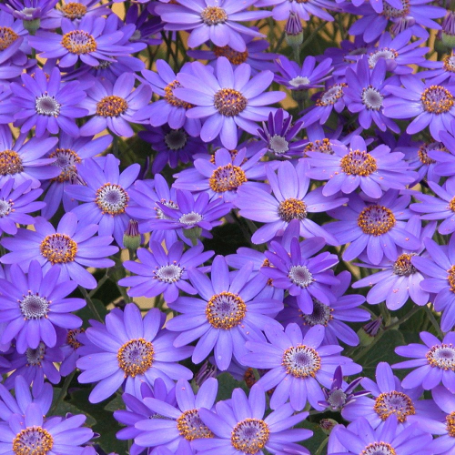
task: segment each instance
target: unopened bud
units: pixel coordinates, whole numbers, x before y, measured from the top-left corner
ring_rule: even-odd
[[[289,46],[293,47],[299,47],[303,42],[304,35],[302,26],[300,18],[293,12],[291,12],[285,26],[285,39]]]
[[[216,365],[212,365],[208,360],[206,360],[196,375],[195,374],[194,380],[195,384],[199,387],[208,379],[214,377],[216,377],[217,369]]]
[[[441,29],[440,35],[442,44],[448,48],[452,49],[455,48],[455,14],[453,11],[449,11],[445,17],[441,25],[442,31]]]
[[[361,328],[357,333],[360,339],[361,346],[367,346],[371,344],[373,340],[377,335],[382,325],[382,317],[378,317],[377,319],[368,323]]]
[[[123,242],[124,246],[130,250],[136,251],[139,247],[141,243],[141,236],[138,230],[138,222],[134,220],[130,220],[126,230],[123,237]]]
[[[330,435],[331,432],[336,425],[338,425],[338,422],[333,419],[327,418],[325,419],[321,419],[320,424],[320,426],[322,430],[326,435]]]
[[[40,20],[38,17],[37,19],[29,20],[23,20],[23,25],[26,30],[31,34],[29,35],[35,35],[36,31],[40,28]]]
[[[202,228],[196,226],[192,228],[188,229],[184,229],[183,232],[185,236],[186,237],[191,240],[193,245],[197,245],[197,241],[199,238],[202,232]]]

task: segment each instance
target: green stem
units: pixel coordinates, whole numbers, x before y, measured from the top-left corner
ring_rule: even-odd
[[[52,415],[58,407],[63,401],[67,394],[68,389],[71,382],[75,375],[75,371],[72,372],[72,373],[65,378],[62,388],[57,398],[51,408],[48,415]]]
[[[98,283],[96,288],[89,292],[88,295],[89,298],[93,297],[96,293],[103,285],[109,278],[108,271],[106,271],[105,275],[100,279]]]
[[[328,438],[324,439],[326,440],[323,440],[315,453],[315,455],[319,455],[321,454],[323,450],[326,446],[328,442]]]
[[[326,23],[325,21],[320,23],[316,28],[308,37],[303,43],[301,47],[301,49],[303,49],[307,46],[318,36],[318,32],[323,28],[325,27]]]
[[[421,309],[423,307],[416,306],[408,313],[399,320],[387,326],[386,326],[384,330],[389,330],[395,327],[400,325],[405,322],[409,319]]]
[[[426,311],[428,317],[436,331],[439,337],[442,339],[444,335],[438,323],[435,318],[431,309],[426,305],[425,307],[425,311]]]
[[[85,288],[84,288],[80,286],[79,287],[86,301],[89,308],[95,317],[97,319],[101,322],[103,323],[104,322],[95,305]]]

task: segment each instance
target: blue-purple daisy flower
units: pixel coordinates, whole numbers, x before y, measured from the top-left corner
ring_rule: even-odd
[[[291,0],[258,0],[255,6],[262,7],[274,6],[272,13],[272,17],[277,21],[286,20],[290,15],[292,13],[296,14],[299,18],[305,21],[309,21],[313,15],[327,21],[333,21],[333,17],[325,9],[336,9],[336,4],[330,0],[311,0],[303,2],[298,2]]]

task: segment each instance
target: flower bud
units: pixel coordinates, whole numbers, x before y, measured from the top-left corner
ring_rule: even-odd
[[[130,250],[136,251],[141,243],[141,236],[138,230],[138,222],[134,220],[130,220],[126,230],[123,237],[123,242],[124,246]]]
[[[289,46],[293,47],[299,47],[303,42],[304,35],[302,25],[300,20],[298,16],[293,12],[291,12],[285,26],[285,39]]]

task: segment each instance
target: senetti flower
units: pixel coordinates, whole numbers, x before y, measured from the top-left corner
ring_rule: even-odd
[[[255,4],[258,0],[246,0],[240,3],[235,0],[223,0],[215,2],[208,0],[194,0],[188,3],[168,4],[159,4],[154,9],[155,13],[160,16],[165,24],[164,28],[168,30],[192,30],[188,39],[188,46],[192,48],[197,47],[210,40],[215,46],[223,47],[228,45],[237,51],[242,52],[246,51],[246,44],[243,35],[257,37],[263,37],[263,35],[250,27],[239,24],[240,21],[255,21],[272,15],[267,11],[244,11],[250,6]]]
[[[218,402],[215,407],[216,413],[204,408],[200,409],[199,414],[203,423],[207,426],[214,435],[214,439],[197,439],[192,442],[200,455],[209,454],[215,450],[219,453],[228,454],[245,454],[264,455],[263,449],[272,454],[291,453],[306,454],[310,453],[306,449],[297,443],[309,438],[313,434],[310,430],[299,428],[290,428],[302,421],[309,415],[305,412],[293,415],[294,411],[289,404],[285,404],[269,414],[264,418],[266,403],[264,391],[259,385],[253,385],[248,398],[243,390],[238,388],[233,390],[232,399],[227,402]]]
[[[340,345],[333,345],[321,346],[324,338],[324,327],[320,325],[312,327],[304,337],[297,324],[291,323],[285,329],[266,326],[265,333],[269,342],[261,341],[247,341],[246,346],[250,353],[242,357],[242,364],[261,369],[269,370],[257,383],[266,391],[274,389],[270,403],[271,409],[277,409],[289,400],[293,410],[300,411],[309,402],[314,409],[321,410],[325,408],[318,403],[325,400],[319,383],[330,389],[333,374],[337,366],[342,365],[344,374],[349,375],[358,373],[363,369],[349,358],[338,355],[343,349]]]
[[[181,332],[173,344],[178,347],[186,345],[198,339],[192,358],[193,362],[197,364],[205,360],[214,348],[215,361],[218,368],[223,371],[227,369],[231,363],[232,357],[238,360],[246,353],[245,340],[251,337],[258,339],[264,338],[260,329],[266,324],[277,324],[270,316],[282,309],[282,303],[271,298],[265,299],[256,297],[266,285],[266,278],[259,273],[251,278],[253,264],[247,264],[231,276],[226,262],[223,256],[216,256],[211,267],[211,280],[196,268],[188,271],[193,287],[198,291],[200,298],[182,297],[168,306],[173,310],[182,313],[167,322],[167,328],[174,332]]]
[[[22,20],[14,20],[13,16],[4,10],[0,11],[0,63],[3,67],[8,60],[13,59],[20,54],[19,50],[23,44],[24,38],[27,33],[23,26]],[[0,5],[1,9],[6,9],[5,5]]]
[[[113,237],[107,236],[93,237],[99,228],[95,225],[91,224],[82,227],[77,221],[75,213],[68,212],[62,217],[56,229],[50,223],[42,218],[38,218],[35,225],[35,231],[20,228],[16,236],[2,239],[2,245],[12,252],[3,255],[0,261],[5,264],[19,264],[24,271],[28,271],[31,262],[36,258],[45,272],[54,267],[61,269],[60,280],[67,281],[71,279],[81,286],[91,289],[96,287],[96,279],[82,266],[91,267],[112,267],[115,263],[106,257],[118,252],[118,248],[110,245]]]
[[[251,69],[249,65],[245,63],[241,64],[234,70],[228,59],[221,56],[216,63],[215,73],[198,62],[192,63],[192,69],[195,76],[187,73],[179,73],[177,80],[184,88],[174,88],[174,96],[194,106],[185,113],[190,118],[200,118],[205,120],[200,133],[201,139],[205,142],[211,142],[219,136],[223,146],[230,150],[235,149],[237,145],[237,127],[253,135],[257,134],[257,124],[253,122],[266,120],[269,112],[273,110],[269,105],[280,101],[287,95],[282,92],[263,92],[269,87],[273,80],[273,73],[269,71],[261,71],[250,80]]]
[[[194,161],[194,168],[187,169],[175,175],[176,179],[173,185],[174,188],[187,190],[195,192],[200,191],[207,192],[211,200],[221,198],[225,201],[233,201],[237,196],[237,192],[240,187],[259,188],[266,189],[266,184],[252,181],[262,179],[265,175],[265,168],[264,164],[259,162],[266,151],[262,150],[249,158],[246,158],[247,148],[242,148],[236,153],[231,153],[227,150],[222,148],[216,151],[214,155],[211,159],[199,158]]]
[[[42,17],[52,9],[56,4],[59,0],[6,0],[5,5],[0,5],[0,8],[9,13],[13,15],[14,17],[23,21],[32,21],[38,19]]]
[[[160,244],[152,241],[150,244],[152,251],[144,249],[138,249],[137,254],[140,262],[126,261],[122,264],[126,269],[136,274],[138,276],[131,276],[119,280],[119,285],[124,286],[129,286],[128,295],[133,296],[155,297],[163,293],[166,302],[171,303],[178,299],[180,289],[190,295],[198,293],[188,282],[188,268],[198,268],[211,257],[215,253],[212,251],[203,252],[203,245],[198,245],[183,252],[184,243],[180,242],[175,242],[169,249],[167,254]]]
[[[89,398],[90,402],[97,403],[111,396],[123,385],[126,392],[140,398],[140,391],[141,383],[145,382],[152,385],[157,378],[161,378],[169,389],[174,385],[173,381],[181,378],[189,380],[193,377],[191,371],[176,362],[191,356],[193,348],[187,347],[177,348],[173,346],[175,335],[162,328],[165,320],[165,315],[155,308],[148,311],[143,319],[140,310],[134,303],[126,305],[124,312],[115,310],[110,312],[106,317],[106,326],[96,325],[86,330],[87,339],[98,348],[98,353],[94,353],[83,356],[77,362],[77,367],[83,371],[79,376],[78,380],[82,383],[99,382],[92,391]]]
[[[87,93],[87,98],[80,104],[88,110],[88,115],[94,115],[83,126],[80,131],[82,136],[92,136],[101,132],[107,128],[117,136],[131,137],[134,133],[129,123],[134,122],[134,114],[150,100],[151,94],[151,88],[147,85],[140,85],[136,90],[134,87],[136,77],[134,73],[128,72],[122,74],[113,84],[107,80],[94,82],[96,83]]]
[[[93,224],[99,225],[98,234],[102,236],[113,236],[119,246],[123,246],[123,235],[127,227],[130,218],[125,211],[129,201],[128,189],[135,181],[140,170],[140,165],[136,163],[128,167],[120,174],[118,159],[109,153],[102,162],[88,159],[78,167],[78,172],[81,178],[86,182],[86,186],[82,185],[68,185],[64,191],[73,198],[84,202],[72,210],[77,216],[82,226]]]
[[[330,211],[328,215],[341,220],[325,225],[328,232],[335,236],[340,244],[346,244],[350,242],[343,255],[343,259],[347,261],[354,259],[366,250],[369,261],[374,265],[378,265],[385,255],[390,261],[395,261],[397,257],[397,245],[407,250],[414,251],[420,247],[421,241],[407,230],[405,222],[412,214],[407,208],[410,201],[410,196],[398,196],[398,192],[394,190],[389,190],[378,201],[366,202],[354,192],[350,197],[348,206]]]
[[[292,12],[295,14],[301,19],[305,21],[309,21],[312,15],[328,21],[333,21],[333,17],[324,10],[327,9],[336,9],[335,3],[329,0],[311,0],[307,2],[298,2],[291,0],[258,0],[255,6],[262,7],[274,6],[272,13],[272,18],[278,21],[286,20]]]
[[[403,190],[407,185],[415,181],[416,175],[408,170],[408,164],[403,159],[405,154],[397,152],[391,152],[390,148],[383,144],[368,152],[364,139],[359,136],[354,136],[351,140],[349,148],[341,144],[332,145],[333,154],[328,154],[321,152],[306,152],[310,166],[307,176],[316,180],[327,180],[322,191],[323,196],[333,196],[340,191],[345,194],[350,194],[359,187],[368,196],[376,199],[381,197],[385,191],[391,188]]]
[[[80,103],[86,96],[84,91],[80,89],[79,81],[61,82],[61,75],[58,68],[54,68],[50,73],[48,79],[45,72],[38,68],[32,77],[25,73],[21,75],[22,84],[16,83],[11,84],[14,95],[10,101],[15,108],[20,110],[14,114],[15,121],[21,126],[21,133],[27,133],[36,126],[35,136],[39,138],[43,137],[46,131],[52,134],[56,134],[61,130],[73,137],[78,137],[79,130],[74,119],[87,115],[87,110],[82,107]]]
[[[0,279],[0,284],[3,291],[0,297],[1,306],[0,321],[8,321],[8,325],[2,335],[2,343],[9,343],[16,337],[16,350],[23,355],[27,348],[37,349],[41,340],[47,346],[52,348],[56,345],[57,337],[55,326],[74,330],[82,325],[82,320],[69,312],[84,308],[86,303],[83,299],[75,298],[68,298],[68,296],[77,286],[77,282],[64,280],[57,285],[60,272],[59,268],[53,268],[44,274],[38,261],[31,261],[27,277],[17,264],[13,264],[10,269],[10,280]]]
[[[272,189],[272,196],[269,192],[259,189],[250,189],[242,186],[238,191],[238,196],[235,201],[235,206],[240,209],[240,215],[252,220],[266,223],[252,235],[252,242],[256,244],[267,242],[276,236],[281,235],[292,220],[297,219],[300,225],[300,235],[304,237],[323,237],[329,244],[336,245],[338,241],[322,227],[308,218],[308,214],[323,212],[339,206],[346,202],[347,198],[323,197],[321,187],[309,192],[310,180],[306,175],[308,164],[305,160],[300,160],[295,166],[289,162],[281,162],[278,171],[278,175],[268,167],[267,172],[267,178]]]
[[[401,385],[406,389],[411,389],[421,386],[425,390],[431,390],[442,383],[451,393],[455,393],[455,332],[450,332],[445,335],[442,342],[433,335],[428,332],[420,332],[420,338],[425,345],[413,343],[406,346],[399,346],[394,350],[399,356],[411,358],[412,360],[403,361],[393,365],[393,369],[416,368],[404,378]]]
[[[61,24],[63,35],[49,32],[38,31],[34,37],[29,37],[29,42],[32,47],[42,52],[39,57],[50,59],[58,59],[58,65],[62,68],[69,68],[74,66],[79,61],[91,67],[96,67],[104,63],[115,62],[115,56],[120,55],[128,55],[130,52],[130,48],[118,44],[123,37],[123,33],[119,31],[108,33],[104,33],[106,25],[106,19],[102,17],[85,16],[78,24],[71,22],[68,18],[63,18]]]
[[[454,96],[455,90],[455,86],[434,80],[422,82],[417,75],[406,75],[401,77],[402,87],[393,86],[387,85],[387,90],[393,95],[384,100],[384,115],[391,118],[404,119],[411,118],[413,119],[406,129],[407,134],[414,134],[424,130],[428,125],[431,136],[437,141],[440,141],[440,131],[451,131],[451,124],[455,116]]]
[[[413,421],[407,418],[415,415],[417,418],[434,417],[438,415],[434,408],[434,404],[432,400],[420,400],[423,391],[420,387],[409,389],[403,389],[398,378],[394,376],[391,368],[389,364],[385,362],[380,362],[376,368],[376,382],[368,378],[363,378],[361,381],[362,387],[370,392],[373,398],[363,396],[350,403],[343,408],[342,413],[343,418],[351,422],[363,417],[368,420],[373,429],[384,427],[386,421],[392,416],[396,417],[399,426],[408,427]]]
[[[48,188],[44,198],[46,205],[42,210],[42,216],[49,220],[55,214],[62,202],[64,210],[68,212],[75,208],[79,203],[65,192],[66,186],[76,183],[83,183],[78,173],[79,166],[85,160],[103,152],[108,148],[112,141],[111,135],[105,135],[97,138],[85,137],[72,138],[64,133],[60,133],[58,143],[48,156],[55,161],[51,164],[61,172],[58,175],[48,181],[43,183],[43,187]]]

